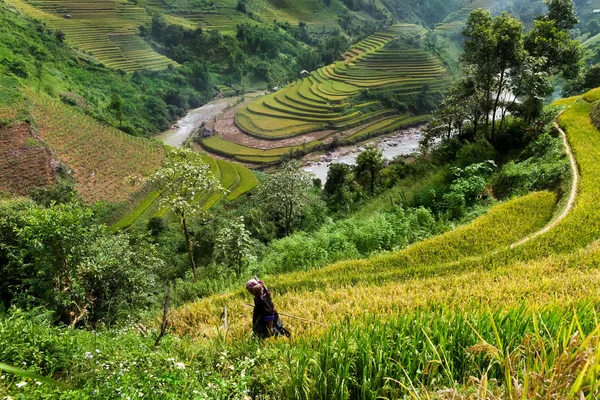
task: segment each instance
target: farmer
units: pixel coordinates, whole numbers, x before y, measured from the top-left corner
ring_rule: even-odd
[[[284,328],[276,309],[274,308],[269,291],[261,280],[255,277],[246,283],[246,288],[250,294],[254,295],[253,329],[254,335],[259,338],[267,338],[273,336],[284,336],[289,337],[290,333]]]

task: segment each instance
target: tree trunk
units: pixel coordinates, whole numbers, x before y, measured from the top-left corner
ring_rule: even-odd
[[[491,138],[493,144],[495,140],[495,130],[496,114],[499,102],[500,96],[502,92],[503,88],[505,71],[505,68],[503,68],[500,75],[500,78],[498,86],[498,90],[492,111],[493,112],[492,117]]]
[[[194,260],[193,251],[190,238],[189,236],[189,232],[187,227],[187,223],[186,219],[185,214],[181,214],[181,218],[186,244],[186,246],[190,263],[192,270],[193,278],[193,280],[195,283],[197,278],[196,273],[196,265]]]
[[[371,169],[370,189],[371,195],[375,194],[374,193],[375,179],[375,173],[374,169]]]

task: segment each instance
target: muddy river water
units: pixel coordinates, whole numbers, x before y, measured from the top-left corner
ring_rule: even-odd
[[[222,114],[227,108],[234,105],[239,101],[239,97],[216,99],[199,108],[191,110],[170,129],[155,137],[164,144],[174,147],[181,147],[194,130],[204,122],[208,122]],[[399,155],[406,155],[414,153],[418,148],[421,136],[419,127],[401,130],[390,136],[374,139],[370,144],[382,150],[384,158],[390,160]],[[318,161],[309,161],[305,163],[304,169],[313,173],[325,183],[330,164],[335,163],[345,163],[351,165],[355,164],[358,156],[364,149],[365,145],[342,147],[321,156]],[[245,96],[252,97],[260,95],[259,93],[254,93]]]

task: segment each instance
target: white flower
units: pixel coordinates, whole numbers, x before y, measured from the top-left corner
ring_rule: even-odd
[[[36,380],[35,383],[35,384],[39,386],[42,385],[42,382]]]
[[[186,368],[184,363],[180,362],[177,362],[176,364],[175,362],[175,366],[179,369],[184,369]]]
[[[94,351],[98,354],[100,354],[100,350],[98,349],[97,349]]]
[[[23,387],[27,385],[27,382],[23,381],[20,382],[15,385],[19,388]]]
[[[90,352],[86,352],[84,356],[84,358],[88,359],[92,359],[93,357],[92,353]]]

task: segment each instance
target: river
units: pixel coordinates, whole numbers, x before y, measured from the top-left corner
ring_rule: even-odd
[[[172,128],[155,137],[166,145],[174,147],[181,147],[192,133],[194,129],[198,127],[204,122],[209,122],[224,112],[228,107],[236,104],[241,96],[213,100],[199,108],[190,110],[186,116],[177,121]],[[419,128],[407,128],[389,136],[374,139],[370,144],[382,150],[384,158],[391,160],[396,156],[412,154],[417,150],[422,136]],[[365,144],[358,146],[342,147],[321,156],[318,161],[307,161],[304,165],[305,170],[312,173],[324,183],[331,163],[344,163],[350,165],[354,165],[358,156],[365,148]],[[261,93],[246,94],[246,97],[253,97],[261,95]]]
[[[422,135],[419,127],[414,127],[401,130],[390,136],[375,139],[368,144],[381,150],[384,158],[390,160],[401,155],[408,155],[417,152]],[[367,145],[363,145],[340,148],[321,156],[319,161],[307,162],[303,169],[312,173],[325,184],[329,167],[333,163],[344,163],[350,165],[356,164],[357,156],[364,150]]]

